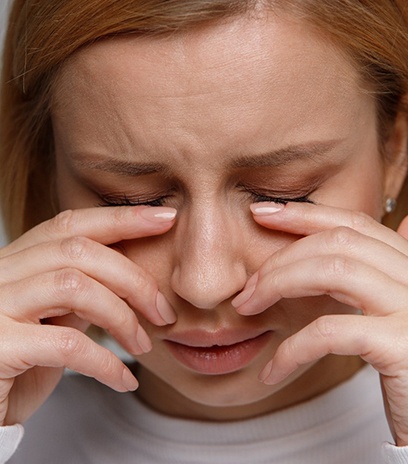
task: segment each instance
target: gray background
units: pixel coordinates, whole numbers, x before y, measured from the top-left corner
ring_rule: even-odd
[[[0,51],[2,48],[6,24],[8,9],[10,2],[9,0],[0,0],[0,42],[1,46]],[[0,246],[3,246],[6,242],[1,220],[0,221]],[[0,123],[1,125],[1,120]],[[0,168],[1,170],[1,165]]]

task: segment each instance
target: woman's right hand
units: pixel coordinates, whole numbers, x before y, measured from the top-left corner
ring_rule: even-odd
[[[0,251],[0,426],[24,422],[47,398],[61,378],[65,367],[94,378],[120,392],[137,389],[137,381],[118,357],[89,338],[84,332],[92,324],[104,328],[131,354],[138,355],[151,349],[150,339],[139,324],[134,309],[156,326],[175,322],[175,313],[158,288],[152,276],[123,255],[108,246],[121,241],[163,234],[174,225],[175,210],[170,208],[138,206],[134,207],[110,207],[65,211],[54,218],[37,226]]]

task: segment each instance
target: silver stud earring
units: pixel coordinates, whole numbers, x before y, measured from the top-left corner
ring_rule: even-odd
[[[395,211],[397,203],[397,201],[393,198],[388,197],[385,201],[384,209],[387,214],[389,214]]]

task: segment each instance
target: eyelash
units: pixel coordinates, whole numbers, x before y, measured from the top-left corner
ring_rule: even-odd
[[[104,207],[119,206],[150,206],[154,207],[163,206],[165,202],[171,195],[163,195],[153,199],[135,198],[128,197],[127,195],[118,196],[108,195],[100,195],[102,202],[97,205]],[[280,204],[286,204],[290,202],[309,203],[314,204],[314,202],[306,195],[298,197],[286,198],[261,194],[253,190],[245,189],[251,196],[252,202],[256,203],[267,202],[272,202]]]
[[[315,204],[309,197],[310,193],[305,195],[302,195],[298,197],[286,197],[274,195],[268,195],[262,194],[256,191],[251,189],[245,188],[244,190],[251,195],[252,201],[255,203],[269,202],[278,203],[284,205],[291,202],[300,203],[308,203]]]
[[[252,199],[254,203],[268,202],[272,202],[285,205],[290,202],[309,203],[314,204],[314,202],[309,199],[308,195],[297,197],[287,198],[265,195],[263,195],[253,191],[248,191],[251,195]]]
[[[104,207],[119,206],[138,206],[142,205],[147,206],[163,206],[166,199],[169,198],[169,195],[164,195],[153,199],[135,198],[131,198],[126,195],[119,196],[107,195],[100,195],[102,202],[97,205]]]

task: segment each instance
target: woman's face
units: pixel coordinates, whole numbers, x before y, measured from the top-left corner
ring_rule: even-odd
[[[230,302],[267,258],[299,237],[262,228],[254,222],[248,206],[267,197],[290,199],[306,197],[317,203],[364,211],[377,219],[381,218],[384,174],[377,140],[375,103],[362,89],[356,72],[346,58],[327,40],[314,34],[305,24],[266,14],[263,18],[241,18],[166,37],[152,38],[127,37],[101,42],[79,52],[65,65],[56,89],[53,116],[56,149],[58,191],[62,209],[95,206],[102,203],[125,204],[131,202],[175,207],[179,212],[174,227],[164,236],[124,242],[121,246],[128,257],[154,276],[160,288],[178,313],[176,324],[159,328],[141,320],[153,340],[153,352],[139,357],[140,396],[153,406],[167,413],[187,416],[226,419],[245,417],[280,408],[316,395],[350,375],[357,367],[353,358],[328,357],[312,366],[302,367],[281,386],[265,386],[256,378],[281,342],[322,314],[349,312],[353,310],[327,297],[282,300],[258,316],[238,316]]]

